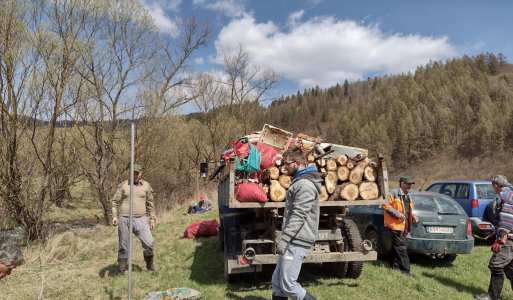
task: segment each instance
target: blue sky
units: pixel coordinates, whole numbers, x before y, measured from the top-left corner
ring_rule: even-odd
[[[194,69],[199,72],[221,70],[220,58],[223,50],[243,45],[249,52],[252,62],[259,65],[267,65],[283,77],[278,87],[270,96],[288,95],[317,85],[324,88],[340,83],[347,79],[351,82],[385,74],[398,74],[414,70],[417,66],[425,64],[432,60],[445,60],[449,58],[488,52],[504,54],[509,62],[513,62],[513,16],[513,0],[416,0],[361,0],[357,1],[337,0],[140,0],[154,18],[158,27],[171,35],[176,34],[180,18],[185,18],[194,15],[200,23],[210,23],[212,30],[208,46],[195,54],[193,63]]]

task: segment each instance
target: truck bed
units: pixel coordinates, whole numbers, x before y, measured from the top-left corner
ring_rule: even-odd
[[[281,208],[285,207],[285,202],[275,202],[270,200],[266,203],[252,202],[240,202],[235,199],[234,189],[235,187],[235,181],[234,162],[230,160],[219,173],[219,178],[220,182],[218,188],[219,203],[230,208]],[[379,205],[384,203],[384,195],[388,194],[388,176],[385,163],[381,157],[370,158],[377,164],[377,183],[380,191],[380,195],[377,199],[369,200],[358,199],[354,201],[326,201],[320,202],[320,207],[341,207],[357,205]],[[339,150],[334,154],[344,154],[348,152],[352,154],[358,153],[359,149],[363,155],[367,155],[366,149],[362,149],[338,145],[334,145],[336,150]]]

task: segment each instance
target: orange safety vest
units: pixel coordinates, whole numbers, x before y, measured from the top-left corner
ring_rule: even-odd
[[[401,197],[404,193],[398,188],[390,191],[390,193],[388,196],[388,204],[384,204],[384,223],[385,227],[395,230],[404,231],[406,222],[406,220],[397,219],[392,216],[388,211],[391,207],[404,215],[406,213],[405,204]],[[411,225],[413,221],[413,211],[414,207],[412,201],[410,201],[410,212],[408,220],[408,224],[407,233],[411,232]]]

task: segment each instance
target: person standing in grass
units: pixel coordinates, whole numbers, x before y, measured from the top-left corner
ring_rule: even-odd
[[[286,203],[283,218],[281,239],[276,243],[276,254],[279,254],[272,278],[272,300],[285,300],[289,298],[300,300],[315,300],[316,298],[308,293],[297,281],[303,261],[308,255],[317,238],[320,213],[319,197],[322,179],[316,168],[306,166],[306,159],[303,152],[298,146],[283,152],[284,165],[289,175],[293,177],[292,183],[287,192]]]
[[[156,226],[156,219],[154,199],[154,194],[153,190],[148,182],[142,179],[142,168],[139,164],[134,164],[134,184],[133,211],[133,219],[132,226],[133,232],[141,242],[143,249],[143,254],[147,269],[158,273],[158,269],[154,261],[154,240],[152,233]],[[118,251],[118,268],[121,273],[127,270],[128,264],[128,244],[130,236],[129,227],[130,189],[130,181],[126,180],[119,185],[115,194],[112,200],[112,216],[113,214],[112,224],[118,227],[119,244]]]
[[[384,224],[390,231],[392,238],[392,250],[390,254],[390,259],[389,264],[392,269],[397,269],[406,274],[412,276],[410,272],[410,265],[409,258],[407,253],[406,236],[411,230],[412,222],[418,223],[418,217],[413,214],[413,204],[410,198],[409,191],[415,182],[407,177],[401,177],[399,181],[400,188],[392,189],[388,197],[388,203],[384,205]]]
[[[23,265],[24,261],[22,253],[18,244],[12,241],[6,240],[8,241],[0,241],[0,280],[5,277],[11,274],[12,270],[18,266]]]
[[[493,253],[488,266],[491,272],[491,276],[487,294],[478,295],[474,298],[481,300],[495,300],[500,298],[504,280],[504,274],[508,278],[513,290],[513,191],[510,184],[505,176],[501,175],[496,175],[491,178],[493,188],[499,196],[495,212],[495,219],[499,219],[496,228],[496,237],[491,249]]]

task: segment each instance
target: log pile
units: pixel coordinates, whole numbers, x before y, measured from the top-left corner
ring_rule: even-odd
[[[346,155],[342,155],[334,157],[316,159],[313,155],[307,157],[308,161],[308,166],[316,166],[324,179],[321,193],[320,194],[320,201],[354,201],[358,199],[367,200],[373,200],[378,198],[380,194],[379,188],[376,182],[377,178],[376,171],[377,164],[366,157],[362,158],[347,157]],[[279,165],[267,169],[269,175],[267,180],[260,175],[260,184],[266,189],[268,186],[269,198],[272,201],[280,202],[285,200],[287,191],[291,184],[292,180],[284,167]]]

